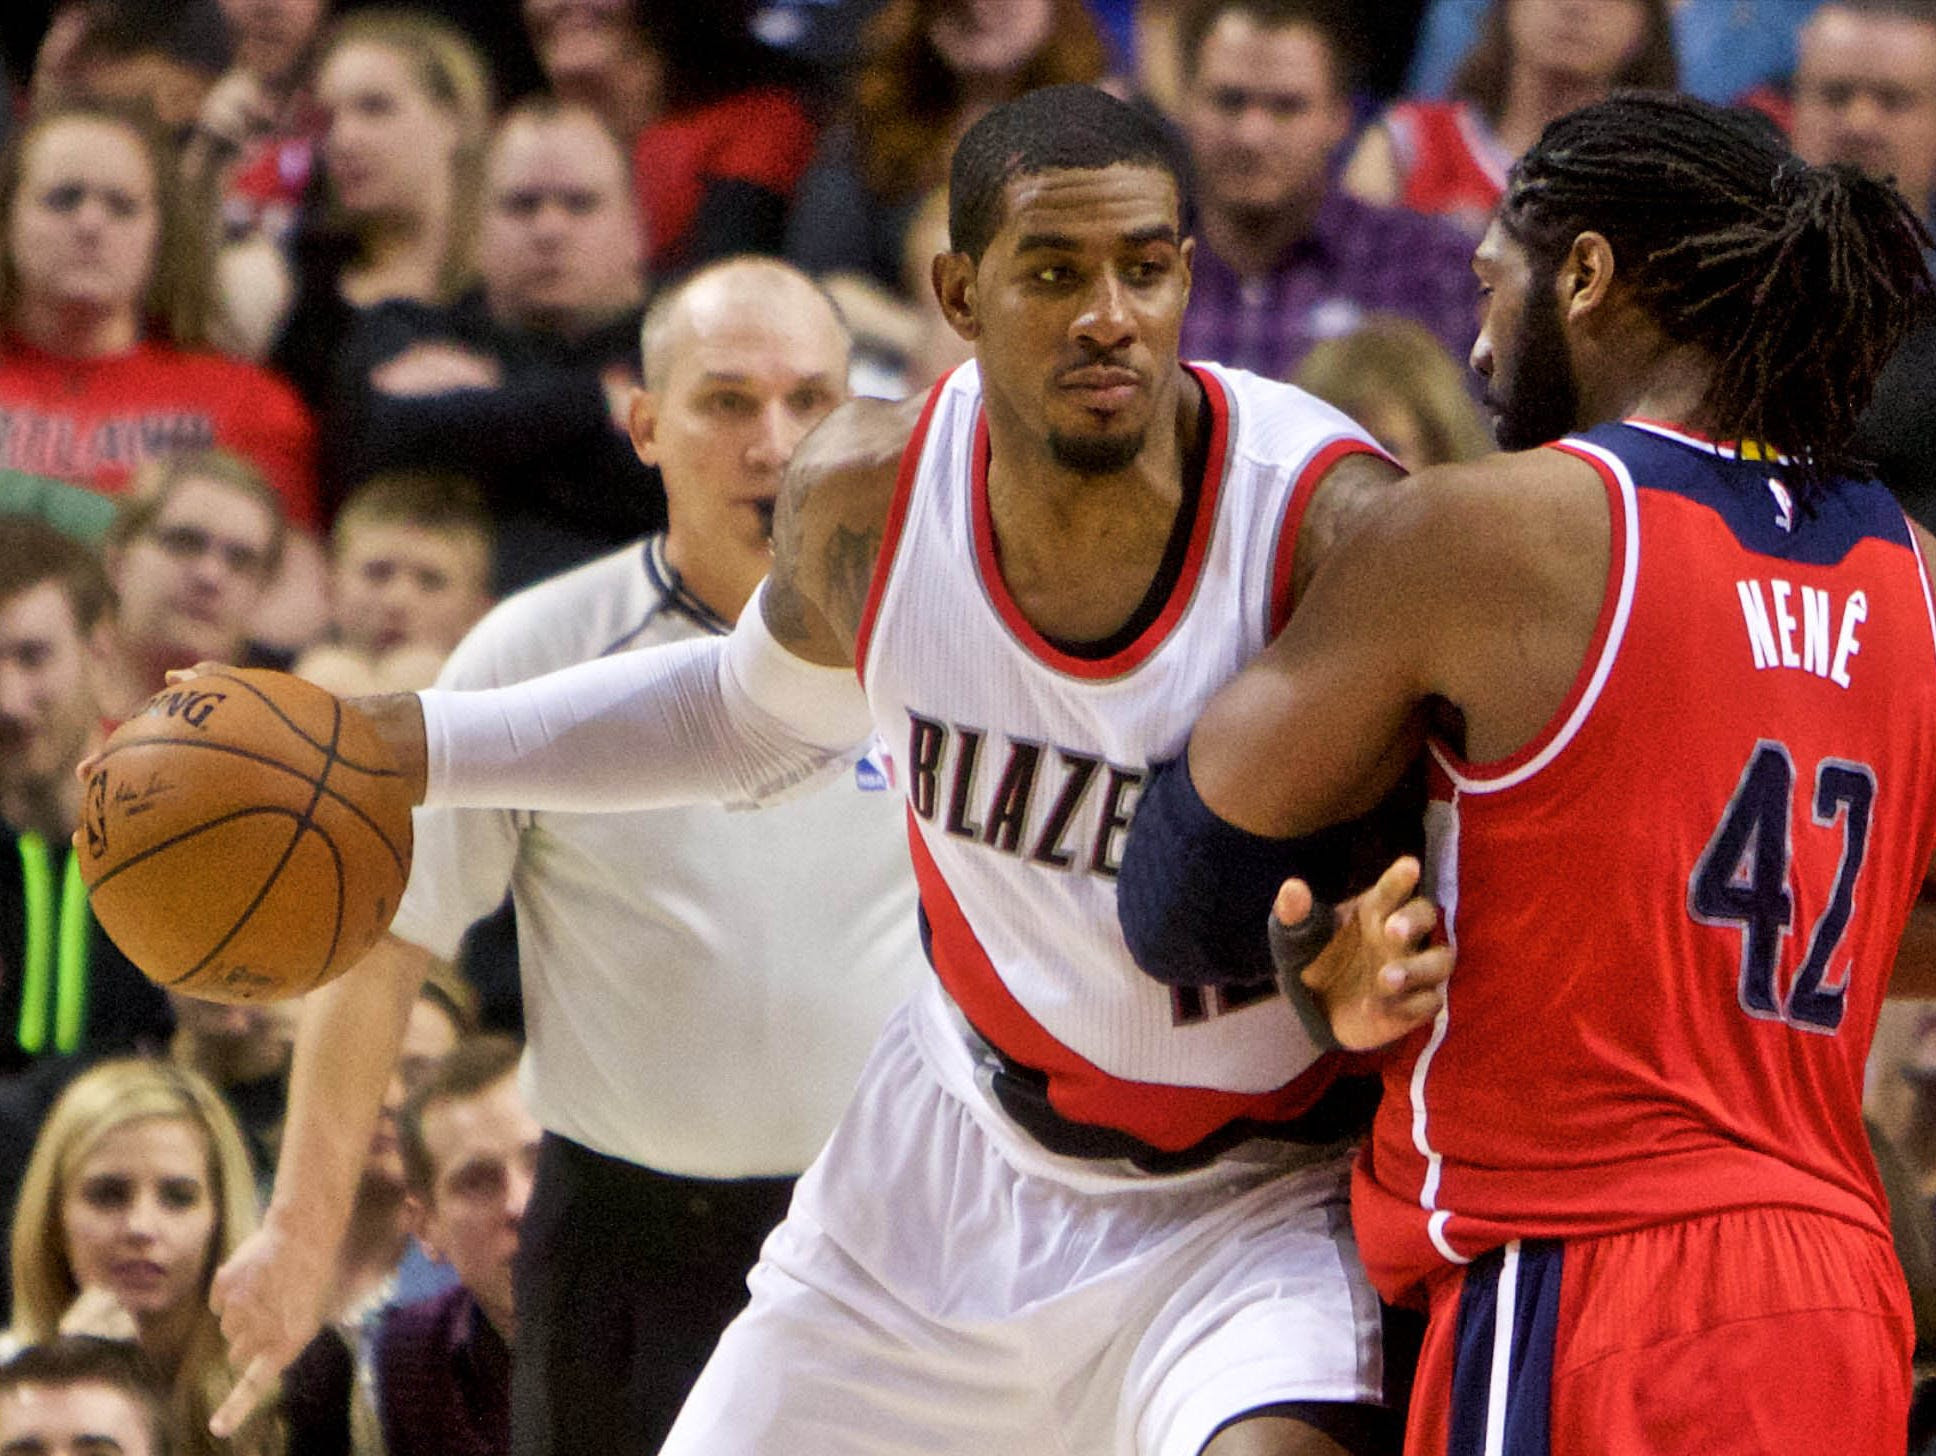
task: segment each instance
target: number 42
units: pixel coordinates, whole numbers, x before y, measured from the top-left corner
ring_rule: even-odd
[[[1856,881],[1864,861],[1876,788],[1874,772],[1867,765],[1827,758],[1817,766],[1812,804],[1812,823],[1825,829],[1842,822],[1842,856],[1827,904],[1810,933],[1806,953],[1783,1002],[1779,995],[1776,974],[1783,937],[1790,933],[1795,915],[1788,873],[1792,856],[1790,820],[1796,769],[1786,745],[1763,739],[1752,754],[1727,809],[1689,880],[1689,915],[1705,924],[1739,928],[1742,938],[1739,1001],[1752,1016],[1780,1020],[1800,1029],[1832,1034],[1840,1027],[1847,984],[1824,986],[1823,981],[1850,922]]]

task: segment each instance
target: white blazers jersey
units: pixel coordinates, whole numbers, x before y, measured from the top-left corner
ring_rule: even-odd
[[[1306,1110],[1332,1079],[1328,1064],[1312,1068],[1294,1014],[1282,997],[1172,991],[1137,969],[1116,926],[1116,870],[1140,786],[1154,764],[1179,755],[1206,700],[1273,637],[1287,614],[1297,525],[1317,480],[1341,455],[1377,449],[1345,416],[1295,388],[1211,365],[1190,366],[1208,399],[1211,436],[1200,482],[1186,482],[1185,511],[1171,550],[1175,582],[1162,603],[1145,603],[1144,629],[1098,656],[1063,651],[1030,626],[1008,594],[999,570],[986,491],[989,445],[977,368],[969,363],[937,385],[909,444],[856,647],[879,735],[907,800],[911,845],[931,960],[959,1011],[1010,1068],[1027,1069],[1060,1119],[1124,1133],[1164,1153],[1189,1149],[1235,1124],[1287,1122]]]

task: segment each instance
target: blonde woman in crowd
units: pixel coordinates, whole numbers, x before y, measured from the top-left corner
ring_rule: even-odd
[[[211,1272],[257,1225],[252,1170],[234,1119],[208,1083],[194,1073],[161,1061],[119,1060],[98,1064],[68,1086],[42,1127],[25,1175],[12,1228],[13,1321],[8,1343],[33,1344],[63,1332],[133,1339],[170,1385],[176,1451],[182,1456],[277,1456],[286,1445],[282,1422],[274,1415],[258,1416],[225,1442],[208,1436],[207,1419],[233,1384],[218,1323],[207,1304]]]
[[[1290,381],[1340,409],[1368,431],[1409,471],[1479,457],[1494,448],[1492,437],[1466,385],[1465,371],[1429,331],[1412,320],[1376,315],[1358,329],[1315,345]]]
[[[319,152],[326,181],[326,206],[299,230],[294,249],[291,302],[271,357],[315,406],[324,406],[332,396],[331,362],[363,311],[386,302],[445,305],[472,284],[484,154],[492,97],[486,64],[473,45],[444,21],[399,11],[362,11],[345,18],[331,30],[319,58],[315,96],[327,122]]]

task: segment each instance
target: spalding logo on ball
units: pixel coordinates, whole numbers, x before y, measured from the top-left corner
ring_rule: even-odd
[[[80,863],[96,918],[122,952],[159,985],[205,999],[230,1002],[267,1001],[301,994],[326,983],[359,959],[388,926],[407,880],[411,853],[410,792],[391,752],[367,718],[320,688],[289,675],[255,670],[225,670],[192,678],[154,696],[108,740],[87,783]]]

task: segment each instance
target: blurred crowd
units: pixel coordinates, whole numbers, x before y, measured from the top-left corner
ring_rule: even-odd
[[[1844,162],[1891,178],[1924,218],[1936,200],[1936,0],[521,0],[9,0],[0,23],[0,971],[0,1195],[13,1207],[7,1366],[0,1370],[0,1446],[26,1416],[25,1387],[107,1400],[128,1429],[122,1450],[257,1451],[504,1451],[511,1265],[539,1130],[513,1076],[523,1024],[515,944],[501,915],[423,984],[331,1275],[328,1320],[267,1410],[219,1443],[205,1426],[236,1377],[208,1301],[212,1271],[254,1228],[275,1167],[297,1008],[220,1008],[162,993],[93,925],[68,843],[81,817],[73,766],[175,669],[206,659],[288,668],[343,694],[423,688],[496,599],[665,530],[670,500],[639,342],[652,301],[721,259],[773,254],[815,279],[853,337],[846,387],[886,398],[915,393],[970,356],[935,306],[929,272],[947,237],[946,165],[954,140],[992,105],[1042,84],[1098,82],[1163,116],[1189,144],[1195,253],[1183,353],[1294,381],[1347,411],[1409,467],[1482,455],[1490,436],[1466,357],[1478,325],[1470,256],[1516,155],[1554,118],[1617,87],[1677,88],[1755,109],[1810,162]],[[1893,1010],[1872,1071],[1875,1134],[1896,1191],[1904,1257],[1920,1296],[1936,1288],[1936,1012]],[[1936,332],[1923,328],[1889,369],[1860,443],[1912,514],[1936,526]],[[700,430],[745,406],[729,389],[696,400]]]

